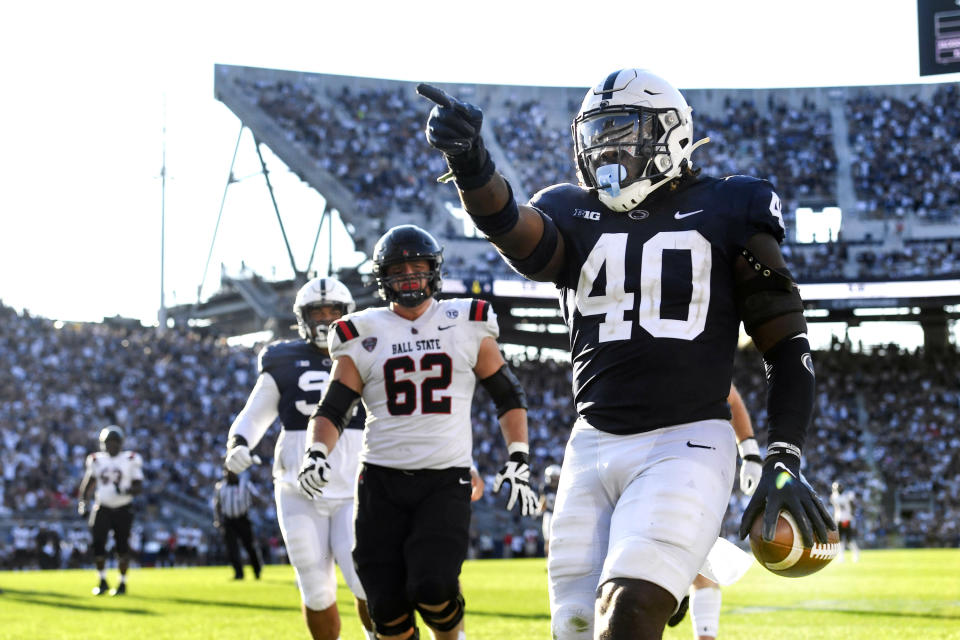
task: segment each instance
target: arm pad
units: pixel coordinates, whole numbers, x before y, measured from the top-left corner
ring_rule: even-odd
[[[508,256],[504,256],[506,260],[515,271],[524,276],[531,277],[541,272],[547,267],[555,252],[559,243],[559,233],[556,225],[550,217],[538,211],[543,223],[543,233],[538,243],[530,255],[522,259],[515,259]]]
[[[804,444],[807,428],[812,416],[815,397],[815,377],[809,343],[804,333],[781,341],[763,354],[768,384],[767,407],[769,424],[768,441],[772,443],[782,443],[796,447],[795,455],[799,456]]]
[[[785,268],[768,267],[761,263],[748,250],[744,249],[740,252],[755,272],[755,277],[737,285],[736,300],[738,311],[747,333],[752,335],[753,330],[767,321],[780,316],[796,312],[803,313],[803,303],[791,273]]]
[[[341,434],[352,418],[357,404],[360,400],[360,394],[334,379],[327,387],[319,403],[310,418],[321,416],[330,420]]]
[[[517,408],[527,409],[527,405],[525,393],[515,375],[505,363],[499,370],[490,376],[480,381],[492,398],[496,406],[498,418],[508,411]]]

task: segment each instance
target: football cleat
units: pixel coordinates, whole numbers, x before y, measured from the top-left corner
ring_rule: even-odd
[[[98,596],[106,595],[109,591],[109,586],[105,579],[101,579],[98,586],[92,589],[92,594]]]
[[[110,591],[110,596],[120,596],[126,594],[126,590],[125,583],[120,583],[116,588]]]

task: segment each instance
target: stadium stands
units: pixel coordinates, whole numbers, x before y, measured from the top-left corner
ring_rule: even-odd
[[[75,566],[88,561],[86,530],[75,514],[75,495],[86,453],[97,448],[96,430],[113,421],[127,429],[128,445],[143,454],[147,476],[134,541],[143,562],[166,564],[224,558],[210,524],[209,491],[219,474],[226,429],[242,406],[256,375],[254,350],[227,346],[221,336],[179,328],[165,333],[119,322],[65,325],[0,306],[0,566]],[[707,174],[746,173],[771,180],[782,196],[789,230],[795,208],[840,205],[845,216],[837,242],[802,244],[789,237],[783,253],[800,283],[960,277],[960,101],[956,84],[885,87],[742,90],[699,89],[685,92],[695,111],[696,135],[712,139],[694,158]],[[516,278],[486,241],[465,237],[461,222],[448,213],[457,204],[454,189],[435,180],[447,170],[442,159],[427,147],[422,130],[429,104],[415,95],[414,83],[217,65],[216,94],[289,168],[323,194],[354,232],[358,248],[370,250],[373,239],[394,223],[415,222],[437,232],[447,246],[446,275],[483,288],[496,278]],[[891,347],[867,353],[838,342],[816,356],[819,381],[818,413],[808,452],[814,485],[825,498],[831,481],[840,480],[860,497],[860,532],[866,545],[960,546],[960,358],[954,348],[907,353]],[[584,92],[582,88],[444,85],[448,91],[484,106],[488,147],[520,198],[552,183],[575,181],[569,125]],[[515,361],[530,400],[531,448],[535,473],[560,460],[573,415],[568,362]],[[476,506],[474,528],[477,555],[530,552],[530,535],[539,525],[504,512],[500,498],[489,495]],[[491,480],[502,457],[498,426],[482,391],[474,416],[475,453],[480,470]],[[739,352],[735,378],[762,438],[765,426],[763,369],[754,350]],[[283,557],[273,508],[258,511],[260,537],[274,558]],[[270,446],[260,445],[265,464],[251,471],[257,484],[268,490]],[[734,532],[746,501],[734,494],[724,533]]]
[[[896,259],[860,259],[860,253],[896,255],[906,242],[960,237],[956,222],[960,217],[960,102],[955,84],[914,86],[741,90],[694,89],[684,92],[695,113],[695,134],[712,138],[693,159],[707,174],[723,176],[736,172],[769,179],[780,192],[790,232],[796,207],[841,206],[845,218],[841,237],[828,248],[795,244],[792,234],[787,240],[798,259],[794,272],[801,281],[910,278],[910,268],[887,269]],[[271,138],[273,151],[322,193],[341,190],[350,194],[343,216],[355,225],[366,224],[356,235],[362,241],[397,223],[413,222],[435,229],[442,238],[463,237],[446,210],[457,201],[454,191],[434,179],[446,171],[441,158],[427,147],[421,130],[429,104],[415,94],[415,83],[220,65],[216,65],[216,95],[263,139],[270,138],[266,124],[282,133]],[[519,197],[554,183],[575,181],[569,126],[584,89],[464,84],[443,87],[484,107],[488,145],[499,167],[513,183]],[[936,276],[958,275],[958,244],[938,243],[947,260],[936,260]],[[488,265],[497,276],[514,277],[502,263]],[[461,256],[466,262],[482,255],[486,247],[481,245]],[[864,242],[877,245],[869,251],[857,250]]]
[[[137,545],[145,563],[203,562],[224,556],[211,526],[210,491],[221,465],[226,429],[243,404],[255,376],[256,350],[227,346],[223,339],[182,331],[159,334],[156,329],[102,324],[63,324],[0,307],[0,421],[3,443],[0,489],[0,566],[38,565],[55,539],[63,555],[54,565],[71,566],[84,560],[85,530],[75,511],[75,497],[86,453],[97,448],[96,433],[105,422],[119,423],[128,433],[127,446],[142,453],[145,461],[145,495],[138,499]],[[861,535],[866,546],[900,545],[953,546],[960,544],[960,355],[955,351],[906,353],[892,347],[867,354],[837,342],[834,349],[816,354],[819,383],[818,411],[807,454],[814,474],[809,479],[824,497],[834,479],[854,489],[861,501]],[[531,449],[535,474],[561,459],[573,415],[568,362],[516,361],[514,365],[530,399]],[[501,497],[488,494],[475,510],[475,543],[485,536],[501,548],[506,534],[521,538],[538,523],[506,513]],[[475,458],[489,484],[503,457],[498,424],[485,392],[480,391],[474,417]],[[757,353],[751,349],[739,352],[735,378],[763,441],[765,386]],[[276,559],[283,557],[272,506],[258,511],[260,537]],[[266,463],[252,470],[254,480],[268,496],[272,436],[258,450]],[[724,531],[732,535],[745,501],[735,493]]]

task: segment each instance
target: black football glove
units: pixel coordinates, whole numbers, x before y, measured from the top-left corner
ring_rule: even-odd
[[[443,153],[453,176],[458,179],[458,186],[477,187],[485,183],[493,172],[493,166],[480,134],[483,118],[482,111],[476,106],[461,101],[430,85],[421,83],[417,88],[417,92],[422,96],[436,103],[428,117],[425,134],[430,145]],[[482,179],[479,185],[473,183]]]
[[[507,511],[511,511],[519,498],[521,509],[521,516],[533,516],[536,510],[538,500],[536,493],[529,484],[530,469],[529,464],[529,455],[521,451],[516,451],[510,455],[508,461],[495,476],[493,487],[493,492],[497,494],[504,482],[509,482],[511,486],[510,496],[506,507]]]
[[[763,511],[762,536],[764,540],[771,541],[775,535],[777,521],[781,510],[788,511],[796,521],[805,545],[812,546],[814,542],[814,532],[820,542],[827,543],[827,532],[836,528],[834,521],[814,491],[800,473],[800,459],[793,454],[775,453],[766,458],[757,488],[743,515],[739,530],[740,539],[744,539],[749,532],[756,517]]]

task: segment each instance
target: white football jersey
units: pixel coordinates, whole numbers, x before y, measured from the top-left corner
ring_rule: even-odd
[[[832,503],[834,514],[833,514],[835,522],[843,522],[853,520],[853,494],[847,490],[841,493],[833,492],[830,497],[830,502]]]
[[[481,342],[486,337],[498,338],[499,332],[495,314],[488,302],[472,299],[451,299],[434,302],[415,320],[406,319],[386,307],[367,309],[347,316],[332,324],[328,340],[332,357],[348,356],[356,365],[364,384],[362,398],[367,413],[361,461],[398,469],[440,469],[454,467],[470,468],[472,445],[471,406],[476,380],[474,372]]]
[[[122,491],[128,491],[134,480],[143,480],[144,476],[142,470],[143,462],[140,454],[130,451],[122,451],[112,458],[107,452],[97,452],[89,454],[86,459],[86,472],[96,479],[95,498],[95,505],[113,508],[117,508],[130,504],[134,498],[128,493],[117,493],[117,487]]]

